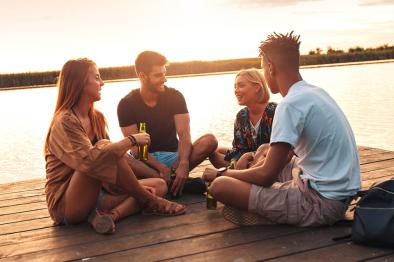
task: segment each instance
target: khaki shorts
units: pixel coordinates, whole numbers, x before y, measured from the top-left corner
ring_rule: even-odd
[[[279,175],[278,180],[270,188],[252,185],[249,197],[249,205],[248,210],[258,214],[267,219],[267,224],[290,224],[304,227],[311,226],[330,225],[343,218],[347,208],[349,201],[340,201],[328,199],[322,196],[316,191],[310,187],[307,180],[301,180],[299,176],[301,172],[297,165],[295,156],[285,167]]]

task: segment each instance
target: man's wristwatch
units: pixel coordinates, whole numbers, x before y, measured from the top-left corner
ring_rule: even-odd
[[[222,167],[218,169],[216,177],[218,177],[222,175],[223,173],[227,171],[228,167]]]

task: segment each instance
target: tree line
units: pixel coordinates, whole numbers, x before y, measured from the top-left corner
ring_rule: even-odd
[[[377,60],[394,59],[394,45],[392,46],[386,44],[375,48],[370,48],[354,47],[350,48],[346,51],[329,47],[326,52],[319,48],[312,50],[306,55],[301,55],[300,60],[300,66],[339,63]],[[236,71],[242,69],[254,67],[259,69],[260,65],[260,58],[244,58],[242,59],[235,59],[208,61],[199,61],[177,62],[170,63],[167,69],[167,76],[179,75],[198,74],[217,72]],[[45,72],[32,72],[8,74],[0,74],[0,88],[11,87],[46,85],[55,85],[60,71],[47,71]],[[121,79],[136,78],[133,64],[129,66],[99,68],[103,80],[114,80]]]

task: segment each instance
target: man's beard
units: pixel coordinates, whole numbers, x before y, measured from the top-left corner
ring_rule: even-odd
[[[147,87],[150,92],[155,93],[160,93],[160,90],[157,89],[155,85],[149,84],[148,83]]]
[[[151,83],[150,79],[148,79],[148,83],[147,87],[150,92],[158,94],[158,93],[162,93],[163,91],[164,90],[159,90],[161,89],[157,87],[157,84],[155,85]]]

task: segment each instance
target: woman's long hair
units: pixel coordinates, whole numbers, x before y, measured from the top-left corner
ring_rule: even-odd
[[[72,109],[79,101],[87,81],[89,69],[93,66],[96,66],[95,62],[87,58],[71,59],[65,63],[60,73],[57,84],[58,88],[58,95],[54,113],[46,138],[44,150],[46,154],[48,147],[48,142],[52,126],[53,126],[54,120],[60,113]],[[95,134],[98,140],[108,137],[106,129],[107,125],[104,115],[102,113],[95,109],[93,104],[88,113]]]

